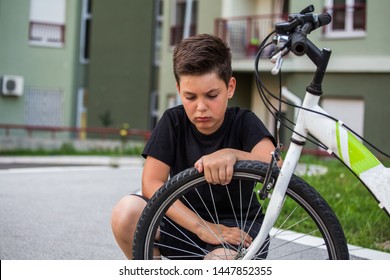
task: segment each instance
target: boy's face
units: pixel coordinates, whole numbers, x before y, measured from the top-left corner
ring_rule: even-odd
[[[231,78],[227,87],[223,80],[220,79],[217,74],[212,72],[204,75],[188,75],[180,77],[180,84],[176,85],[178,91],[187,116],[200,132],[207,135],[214,133],[222,125],[229,98],[233,98],[236,84],[235,78]]]

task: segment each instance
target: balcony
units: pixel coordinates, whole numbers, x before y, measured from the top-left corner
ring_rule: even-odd
[[[287,15],[277,14],[271,15],[263,15],[249,16],[226,18],[217,18],[215,21],[215,35],[223,39],[230,47],[232,51],[232,55],[234,59],[242,59],[253,58],[257,51],[259,45],[268,34],[274,30],[274,24],[287,19]]]

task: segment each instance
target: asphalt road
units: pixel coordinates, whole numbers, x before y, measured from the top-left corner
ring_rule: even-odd
[[[38,168],[21,168],[6,170],[0,170],[0,259],[24,259],[31,260],[38,259],[51,260],[74,259],[105,260],[126,259],[116,244],[111,231],[110,222],[111,209],[122,196],[140,189],[141,179],[141,167],[130,167],[116,168],[100,166],[84,167],[43,167]]]

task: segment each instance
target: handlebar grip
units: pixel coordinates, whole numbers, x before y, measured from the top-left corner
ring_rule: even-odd
[[[301,56],[305,54],[307,50],[306,37],[303,33],[300,32],[296,32],[292,34],[291,39],[291,51],[298,56]]]
[[[324,26],[330,23],[332,19],[331,15],[328,13],[324,13],[319,15],[318,15],[317,19],[318,23],[318,27],[323,26]]]
[[[331,16],[327,13],[322,13],[324,14],[317,15],[314,17],[314,21],[305,23],[300,30],[297,30],[292,34],[291,39],[291,51],[295,54],[299,56],[301,56],[305,54],[307,50],[307,41],[306,36],[313,30],[319,27],[324,26],[330,23],[331,21]]]

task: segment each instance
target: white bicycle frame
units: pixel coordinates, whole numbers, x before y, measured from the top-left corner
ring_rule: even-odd
[[[252,259],[256,254],[261,246],[265,241],[279,214],[283,204],[289,182],[299,160],[303,146],[298,143],[300,142],[304,143],[305,139],[309,133],[321,142],[327,147],[330,154],[335,153],[359,178],[362,181],[379,203],[379,207],[385,209],[389,214],[390,208],[390,168],[386,168],[353,134],[344,127],[341,121],[337,122],[323,115],[315,113],[318,112],[328,115],[318,104],[320,97],[307,92],[301,107],[316,111],[312,112],[304,109],[300,109],[298,115],[296,124],[292,138],[296,140],[291,142],[275,185],[263,222],[260,232],[245,255],[244,259]]]

